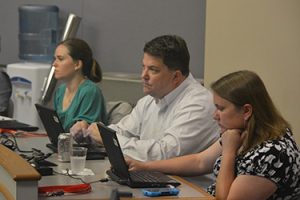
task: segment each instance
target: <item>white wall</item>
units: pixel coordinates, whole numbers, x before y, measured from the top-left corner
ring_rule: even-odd
[[[205,84],[207,86],[213,81],[230,72],[242,69],[248,69],[257,72],[263,79],[276,105],[284,116],[291,124],[298,143],[300,145],[300,105],[299,107],[300,99],[300,0],[294,0],[233,0],[221,1],[215,0],[208,0],[206,13],[205,64],[204,70]]]
[[[105,98],[106,102],[111,101],[126,101],[134,105],[136,104],[138,100],[144,96],[142,82],[139,74],[133,74],[111,73],[104,73],[103,75],[103,79],[99,85]]]

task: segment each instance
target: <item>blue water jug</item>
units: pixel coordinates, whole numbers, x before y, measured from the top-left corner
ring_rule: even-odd
[[[54,51],[59,38],[59,23],[58,17],[59,7],[52,5],[23,5],[19,7],[19,58],[23,60],[34,61],[51,62],[53,57]]]

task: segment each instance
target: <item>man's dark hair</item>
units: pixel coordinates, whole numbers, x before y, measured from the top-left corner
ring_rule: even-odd
[[[180,70],[185,77],[189,74],[189,63],[190,57],[188,49],[185,41],[181,37],[174,35],[164,35],[155,38],[145,44],[143,51],[148,54],[162,59],[164,64],[171,70]]]

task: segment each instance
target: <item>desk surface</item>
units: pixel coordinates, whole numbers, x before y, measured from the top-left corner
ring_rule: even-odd
[[[142,199],[147,198],[142,195],[141,189],[133,189],[123,185],[119,185],[119,184],[113,181],[109,181],[104,183],[98,182],[92,184],[92,192],[85,194],[67,195],[59,197],[39,197],[39,199],[86,199],[90,200],[95,199],[109,199],[112,190],[116,188],[120,191],[132,191],[134,199]],[[174,197],[161,197],[161,199],[178,199],[178,197],[181,199],[189,199],[210,200],[215,198],[210,196],[201,188],[179,177],[175,176],[174,178],[178,180],[183,184],[178,187],[180,191],[179,195]],[[109,160],[90,160],[86,162],[86,168],[92,169],[95,175],[93,176],[86,176],[82,177],[85,182],[91,182],[99,180],[107,176],[105,171],[110,168]],[[49,142],[48,138],[44,137],[35,137],[33,138],[19,138],[17,139],[19,147],[23,150],[29,150],[33,147],[39,149],[41,149],[44,153],[51,152],[45,145]],[[67,176],[59,174],[56,174],[51,176],[43,176],[39,182],[39,186],[63,185],[72,184],[81,184],[80,180],[73,179]],[[70,163],[66,163],[58,162],[56,153],[46,160],[54,162],[59,165],[53,168],[55,171],[60,172],[65,169],[70,168]],[[159,197],[154,199],[160,199]]]

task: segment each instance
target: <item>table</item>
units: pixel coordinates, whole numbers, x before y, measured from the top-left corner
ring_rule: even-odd
[[[134,189],[127,186],[121,185],[113,181],[103,182],[105,183],[98,182],[92,184],[92,192],[85,194],[76,194],[66,195],[58,197],[39,197],[39,199],[86,199],[90,200],[103,199],[109,199],[112,190],[116,188],[120,191],[129,191],[133,193],[133,199],[143,199],[148,198],[143,196],[141,189]],[[174,197],[160,197],[154,199],[178,199],[178,197],[181,199],[192,199],[207,200],[211,200],[216,199],[209,195],[201,188],[197,186],[192,184],[186,180],[177,176],[172,176],[181,182],[181,185],[177,188],[181,190],[180,191],[179,195]],[[107,176],[105,171],[110,168],[109,160],[88,160],[86,163],[86,168],[92,169],[95,174],[94,176],[86,176],[82,177],[84,181],[89,182],[99,180]],[[35,137],[33,138],[17,138],[18,146],[23,150],[29,150],[33,147],[41,150],[45,153],[52,152],[45,145],[49,142],[48,138],[44,137]],[[79,184],[82,182],[79,180],[73,179],[67,176],[59,174],[57,174],[50,176],[43,176],[38,183],[39,186],[61,185],[74,184]],[[54,154],[46,160],[53,162],[59,165],[57,167],[53,167],[54,171],[59,172],[64,169],[70,168],[70,163],[63,163],[57,161],[57,156],[58,155]]]

